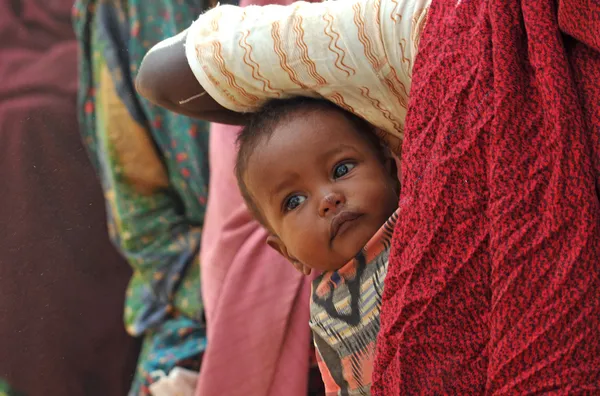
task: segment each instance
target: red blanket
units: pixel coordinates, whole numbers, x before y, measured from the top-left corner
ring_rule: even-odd
[[[375,395],[420,394],[523,394],[533,392],[578,392],[600,393],[600,207],[599,203],[600,147],[600,3],[592,0],[434,0],[416,60],[403,156],[403,191],[384,298],[373,391]]]

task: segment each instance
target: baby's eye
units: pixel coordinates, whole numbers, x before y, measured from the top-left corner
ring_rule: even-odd
[[[355,164],[349,163],[344,163],[336,166],[334,170],[333,175],[334,179],[337,179],[346,175],[351,170],[355,167]]]
[[[299,195],[293,195],[286,200],[284,206],[285,211],[289,211],[293,210],[299,206],[306,198],[306,197]]]

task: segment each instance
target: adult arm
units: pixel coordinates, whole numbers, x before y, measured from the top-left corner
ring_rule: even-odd
[[[140,66],[135,83],[138,93],[153,103],[172,111],[187,116],[225,124],[242,125],[244,119],[243,115],[227,109],[216,102],[210,95],[203,94],[204,90],[190,69],[186,56],[184,44],[187,37],[187,29],[176,36],[163,41],[152,48],[144,58]],[[188,102],[184,101],[198,95],[202,95]]]
[[[185,32],[167,42],[161,43],[148,54],[138,76],[138,90],[155,103],[183,114],[226,123],[243,123],[245,118],[242,114],[255,111],[268,100],[293,96],[321,96],[364,118],[387,133],[384,137],[401,140],[411,82],[412,66],[430,0],[346,0],[320,3],[297,2],[289,6],[238,7],[221,6],[205,13]],[[185,103],[179,102],[206,91],[203,96]]]

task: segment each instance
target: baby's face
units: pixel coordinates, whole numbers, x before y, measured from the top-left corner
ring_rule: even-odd
[[[296,117],[277,126],[269,139],[263,139],[250,157],[245,176],[246,185],[256,204],[274,234],[278,250],[291,261],[322,271],[337,270],[356,255],[384,223],[397,207],[396,175],[363,136],[358,133],[352,123],[339,112],[323,110]]]

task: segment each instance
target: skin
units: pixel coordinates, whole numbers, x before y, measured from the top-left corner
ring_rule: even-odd
[[[187,34],[187,30],[177,35],[161,42],[151,49],[141,63],[135,82],[137,92],[151,102],[174,112],[191,117],[224,124],[244,125],[248,118],[243,114],[236,113],[226,109],[217,103],[210,95],[206,94],[185,104],[180,104],[179,102],[205,91],[195,77],[187,62],[184,45]]]
[[[323,271],[335,271],[342,267],[360,251],[397,208],[397,177],[393,169],[391,156],[382,157],[355,128],[341,112],[324,110],[300,114],[276,125],[272,136],[260,142],[249,159],[244,179],[249,192],[272,232],[267,242],[303,273],[309,274],[312,269]]]

